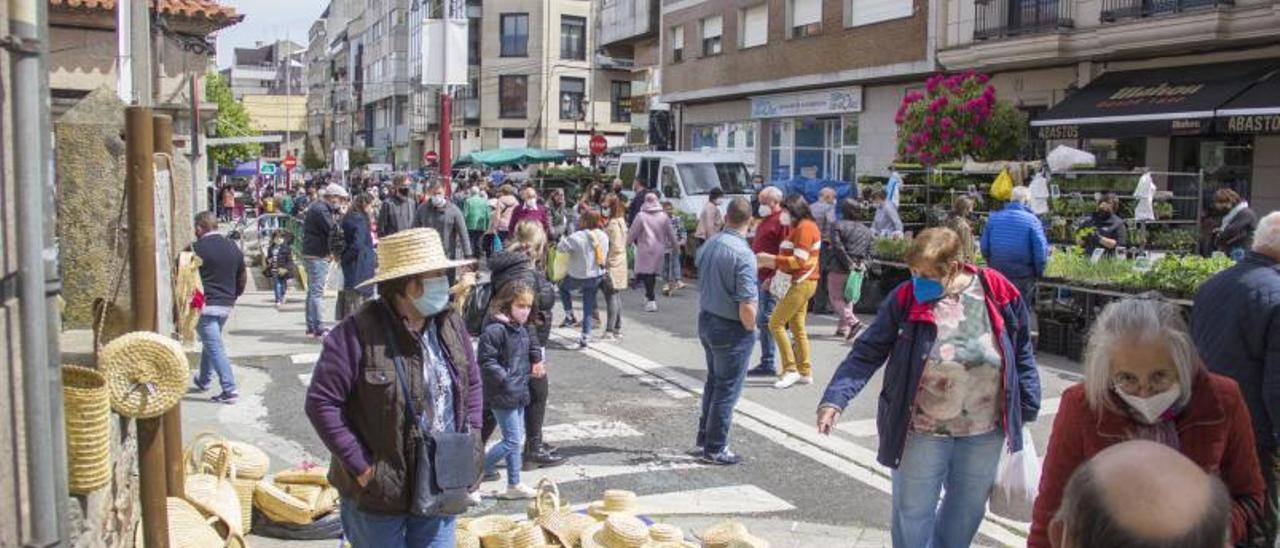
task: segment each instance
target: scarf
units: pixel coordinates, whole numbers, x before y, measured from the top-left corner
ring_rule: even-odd
[[[1224,231],[1239,213],[1248,207],[1248,203],[1242,200],[1229,211],[1223,218],[1220,228]]]
[[[1185,407],[1185,405],[1176,403],[1164,412],[1156,423],[1152,424],[1145,423],[1143,418],[1120,400],[1120,405],[1124,408],[1133,422],[1133,426],[1129,432],[1130,439],[1138,439],[1151,441],[1162,444],[1180,452],[1180,441],[1177,430],[1176,423],[1177,418]]]

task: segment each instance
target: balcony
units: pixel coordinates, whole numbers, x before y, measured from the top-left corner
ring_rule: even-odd
[[[1072,8],[1075,0],[988,0],[975,3],[974,40],[996,39],[1051,32],[1074,27]],[[1104,0],[1113,2],[1132,1],[1140,2],[1145,0]],[[1184,1],[1207,1],[1205,0],[1180,0]]]
[[[1102,0],[1101,21],[1107,22],[1183,13],[1201,10],[1209,10],[1236,5],[1234,0]]]

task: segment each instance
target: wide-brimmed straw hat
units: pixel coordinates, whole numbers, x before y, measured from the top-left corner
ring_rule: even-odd
[[[769,543],[763,539],[751,535],[745,526],[737,521],[729,520],[713,526],[705,531],[702,536],[703,546],[707,548],[769,548]]]
[[[122,335],[109,343],[102,349],[99,359],[99,367],[106,379],[111,398],[111,408],[121,415],[134,418],[151,418],[161,415],[177,404],[185,393],[190,373],[188,360],[179,342],[156,333],[140,331]]]
[[[625,514],[616,514],[608,517],[605,521],[592,526],[583,532],[580,540],[582,548],[647,548],[652,542],[650,538],[649,529],[642,521],[633,516]]]
[[[649,530],[651,541],[649,548],[698,548],[697,544],[686,541],[683,531],[679,527],[669,524],[654,524]]]
[[[378,266],[373,277],[359,284],[357,288],[392,279],[438,271],[453,269],[473,264],[472,260],[451,260],[445,253],[443,243],[437,231],[429,228],[416,228],[398,232],[390,236],[380,239],[377,251]]]
[[[636,503],[637,496],[634,492],[623,490],[606,490],[603,495],[603,499],[589,504],[588,513],[598,520],[604,520],[612,515],[621,514],[634,516],[637,512]]]
[[[538,517],[536,521],[549,534],[557,540],[564,546],[577,546],[584,531],[598,523],[596,519],[586,515],[561,511],[557,511],[544,514]]]

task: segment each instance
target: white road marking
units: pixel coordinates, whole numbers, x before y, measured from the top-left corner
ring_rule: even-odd
[[[748,484],[664,493],[637,497],[637,513],[648,516],[699,515],[737,515],[780,512],[794,510],[795,506],[757,486]],[[583,509],[588,505],[584,504],[574,510]]]
[[[299,380],[304,387],[309,387],[312,379],[312,373],[303,373],[298,375]]]
[[[1061,398],[1042,399],[1040,410],[1038,415],[1038,419],[1042,419],[1048,417],[1056,415],[1058,412]]]
[[[549,443],[561,443],[595,439],[609,438],[638,437],[643,435],[640,431],[620,421],[605,421],[594,420],[572,423],[565,423],[546,426],[543,430],[543,439]]]
[[[885,493],[891,494],[890,471],[878,463],[874,451],[843,439],[818,434],[812,424],[800,421],[744,398],[739,400],[735,411],[736,421],[743,427],[767,438]],[[701,394],[701,381],[613,345],[605,343],[598,343],[586,349],[585,353],[623,371],[639,370],[653,375],[694,394]],[[1029,532],[1025,524],[1012,525],[1006,520],[994,521],[989,513],[980,528],[981,533],[1004,544],[1013,546],[1025,544],[1025,537]],[[556,336],[572,341],[576,340],[576,334],[569,330],[555,330]]]
[[[530,486],[535,485],[543,478],[549,478],[558,484],[564,484],[576,481],[592,480],[634,474],[650,474],[658,472],[690,470],[705,467],[690,457],[671,457],[671,460],[654,461],[647,463],[620,465],[584,465],[571,462],[558,467],[527,472],[521,472],[521,482]],[[499,490],[505,490],[507,484],[504,470],[499,469],[500,479],[483,483],[480,492],[487,493]]]
[[[295,365],[313,364],[317,362],[319,355],[318,353],[304,353],[302,354],[295,354],[290,356],[290,360]]]

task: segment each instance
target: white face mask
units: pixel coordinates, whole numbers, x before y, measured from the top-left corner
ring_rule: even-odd
[[[780,216],[780,223],[784,226],[790,226],[792,223],[792,219],[790,213],[786,211],[783,211]]]
[[[536,199],[526,199],[524,203],[525,203],[525,207],[531,209],[536,208],[537,204],[537,203]]]
[[[758,208],[757,212],[759,217],[767,217],[772,214],[772,208],[769,206],[761,204]]]
[[[1167,391],[1145,398],[1138,397],[1127,393],[1118,387],[1113,388],[1119,397],[1143,418],[1147,424],[1156,424],[1160,419],[1162,414],[1170,408],[1178,399],[1181,395],[1179,384],[1175,383]]]

